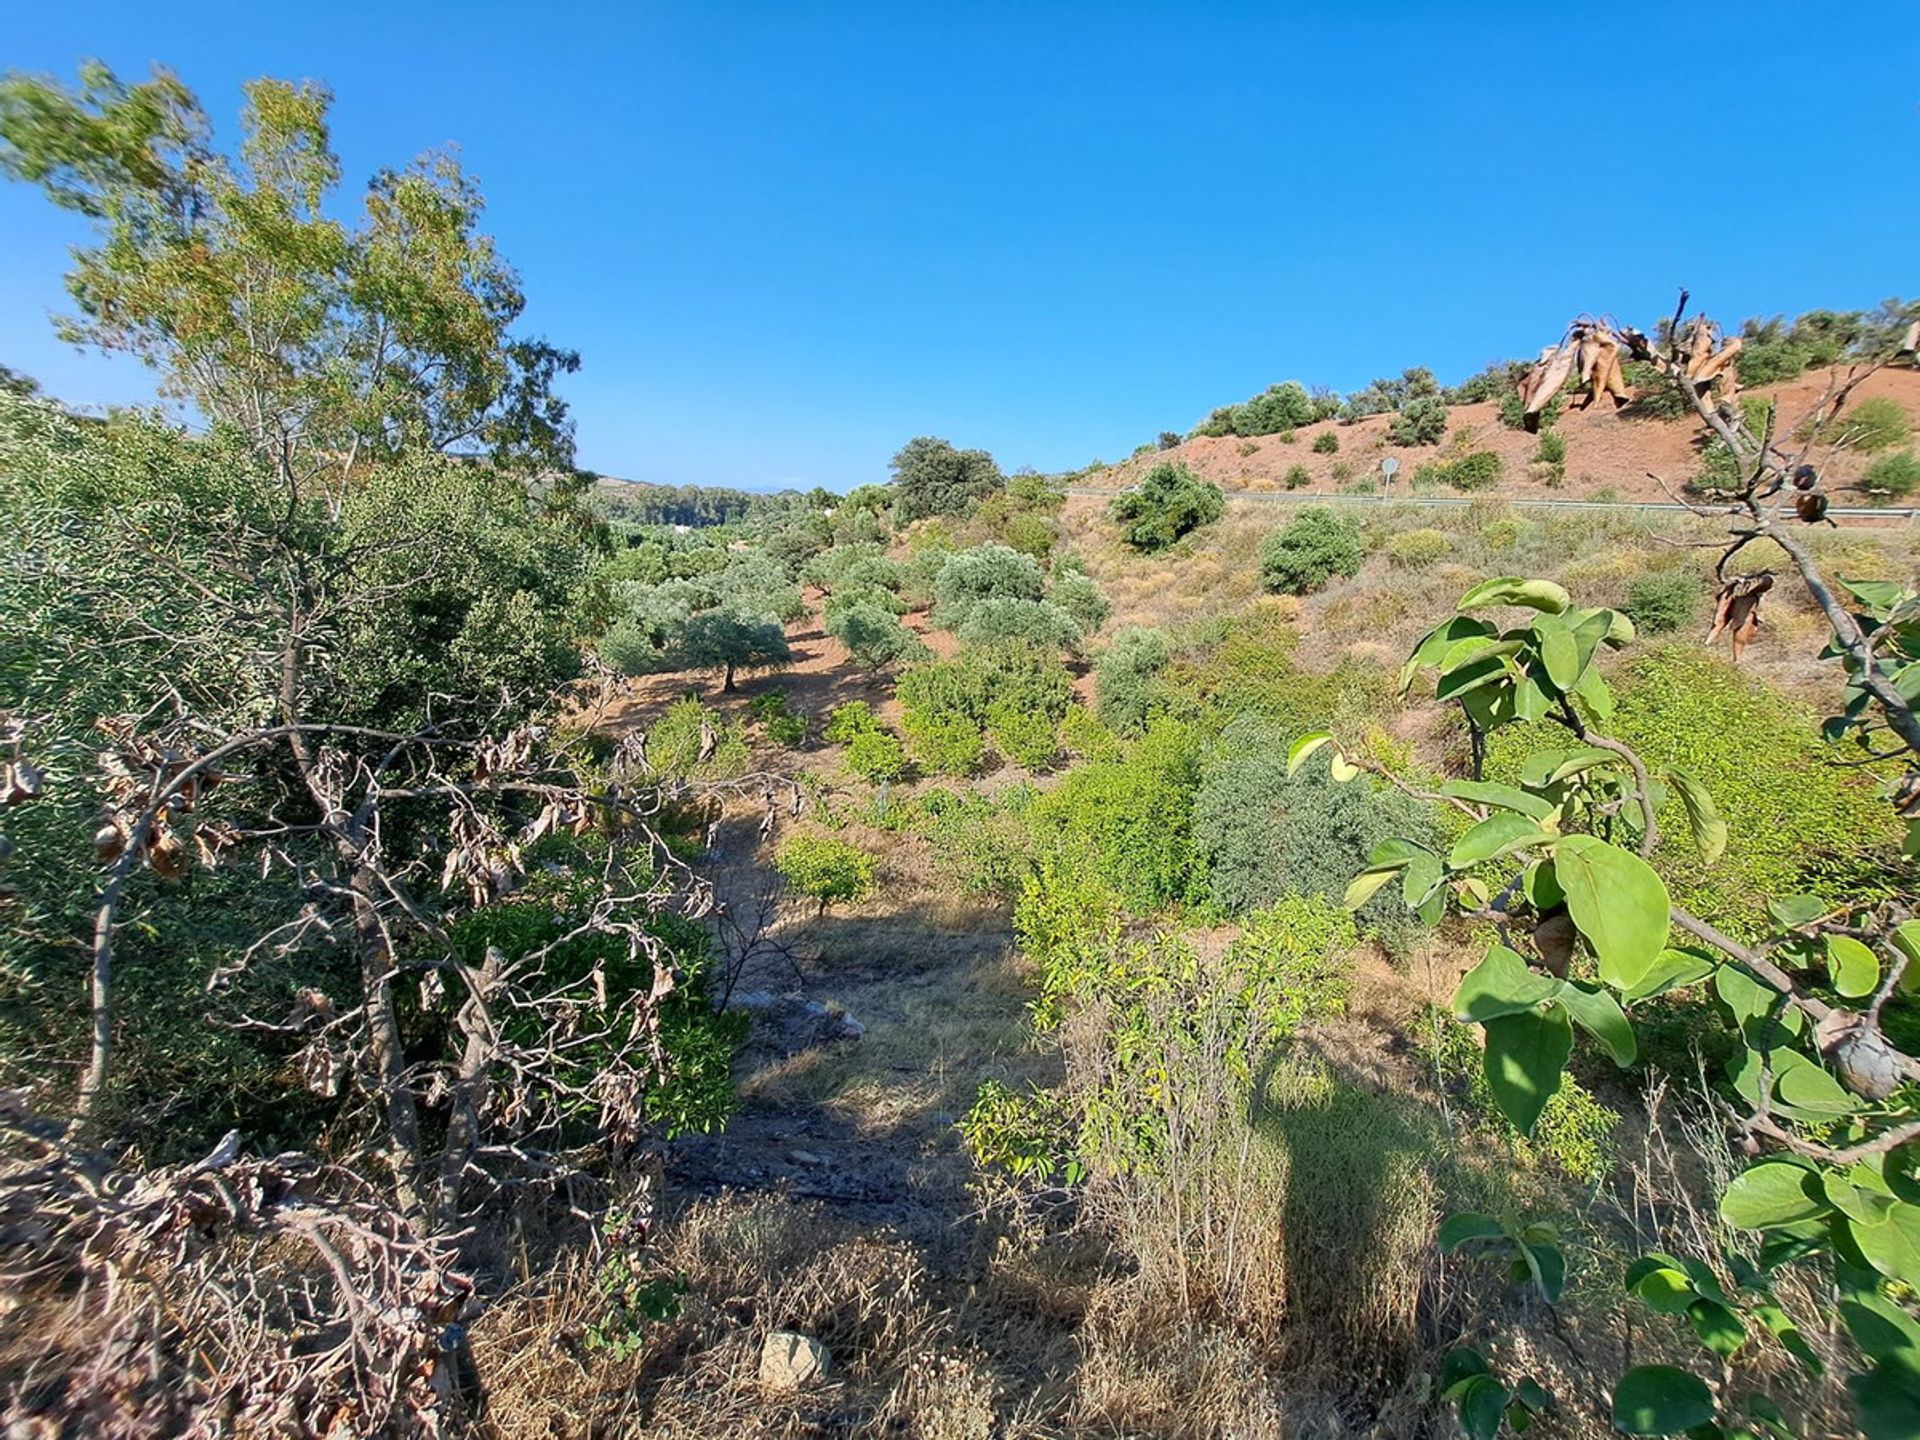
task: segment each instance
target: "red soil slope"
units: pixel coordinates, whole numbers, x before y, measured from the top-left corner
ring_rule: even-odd
[[[1452,407],[1447,440],[1437,447],[1398,447],[1386,440],[1392,416],[1382,415],[1347,424],[1330,421],[1298,429],[1291,445],[1276,436],[1193,438],[1172,450],[1147,453],[1083,478],[1081,486],[1118,489],[1139,481],[1149,468],[1166,460],[1180,460],[1227,490],[1273,491],[1283,489],[1283,475],[1298,464],[1312,476],[1308,491],[1331,492],[1370,476],[1377,482],[1381,459],[1392,454],[1401,462],[1396,486],[1404,486],[1419,465],[1454,454],[1457,432],[1466,431],[1466,449],[1494,451],[1504,462],[1497,493],[1525,498],[1587,498],[1606,487],[1625,500],[1670,499],[1651,471],[1675,491],[1700,468],[1699,443],[1705,428],[1692,418],[1667,421],[1624,418],[1603,401],[1588,411],[1568,410],[1555,425],[1568,444],[1564,484],[1554,490],[1528,471],[1539,437],[1503,426],[1494,402]],[[1743,392],[1778,399],[1781,426],[1791,426],[1807,415],[1825,391],[1834,372],[1818,371],[1789,382]],[[1851,403],[1873,396],[1890,396],[1903,406],[1920,430],[1920,369],[1887,369],[1870,376],[1854,393]],[[1833,463],[1826,480],[1836,500],[1856,503],[1865,497],[1848,492],[1869,461],[1847,454]],[[1341,446],[1335,455],[1316,454],[1311,447],[1316,437],[1332,430]]]

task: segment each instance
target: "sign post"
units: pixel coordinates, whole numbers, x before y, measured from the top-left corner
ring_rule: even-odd
[[[1381,461],[1380,467],[1384,478],[1382,491],[1383,499],[1390,493],[1391,485],[1399,467],[1399,462],[1396,457],[1386,456]]]

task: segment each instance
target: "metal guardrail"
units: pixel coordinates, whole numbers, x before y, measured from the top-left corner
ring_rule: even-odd
[[[1224,497],[1258,502],[1425,506],[1441,508],[1465,507],[1494,498],[1517,508],[1683,513],[1694,513],[1685,505],[1674,502],[1631,501],[1585,501],[1581,500],[1507,497],[1490,492],[1483,496],[1451,496],[1336,493],[1297,491],[1267,492],[1223,489]],[[1920,514],[1920,507],[1851,507],[1831,506],[1826,514],[1832,518],[1898,520],[1911,524]],[[1099,489],[1087,487],[1067,487],[1065,494],[1072,496],[1112,498],[1125,489]]]

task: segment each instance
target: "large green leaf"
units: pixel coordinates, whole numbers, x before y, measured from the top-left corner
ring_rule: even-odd
[[[1329,731],[1317,731],[1301,736],[1289,749],[1287,764],[1287,773],[1290,778],[1314,752],[1332,741],[1333,737]]]
[[[1900,1202],[1891,1210],[1885,1220],[1878,1224],[1863,1224],[1850,1219],[1845,1222],[1855,1244],[1871,1265],[1882,1274],[1911,1286],[1920,1287],[1920,1209]]]
[[[1829,1213],[1830,1206],[1818,1185],[1818,1176],[1803,1166],[1783,1161],[1765,1161],[1748,1168],[1733,1179],[1720,1198],[1720,1214],[1726,1223],[1740,1229],[1765,1230],[1819,1218]]]
[[[1504,1016],[1532,1010],[1563,991],[1566,982],[1530,969],[1522,957],[1509,948],[1494,943],[1477,966],[1463,977],[1452,999],[1454,1014],[1463,1021],[1482,1023]]]
[[[1716,962],[1706,954],[1686,949],[1675,948],[1664,950],[1654,966],[1623,994],[1623,1000],[1630,1005],[1696,983],[1714,973]]]
[[[1830,934],[1825,937],[1827,965],[1836,991],[1843,996],[1857,998],[1871,995],[1879,985],[1880,969],[1878,957],[1869,946],[1850,936]]]
[[[1686,1312],[1701,1343],[1724,1359],[1732,1357],[1744,1344],[1747,1338],[1747,1326],[1735,1310],[1719,1302],[1704,1298],[1695,1302]]]
[[[1571,835],[1560,840],[1554,849],[1555,875],[1565,893],[1570,915],[1597,955],[1601,977],[1615,988],[1626,989],[1638,982],[1654,966],[1664,948],[1670,924],[1670,900],[1664,882],[1643,859],[1590,835]]]
[[[1857,1405],[1856,1419],[1865,1440],[1920,1440],[1920,1374],[1903,1360],[1882,1361],[1870,1371],[1850,1377],[1848,1384]]]
[[[1495,577],[1473,587],[1462,598],[1457,608],[1463,612],[1498,606],[1522,606],[1557,615],[1565,612],[1571,604],[1571,597],[1564,588],[1550,581],[1524,579],[1517,577]]]
[[[1542,843],[1555,838],[1535,821],[1523,815],[1500,812],[1470,826],[1455,843],[1449,856],[1449,864],[1456,869],[1462,869],[1534,844]]]
[[[1619,1004],[1608,991],[1570,982],[1557,996],[1567,1008],[1573,1021],[1607,1046],[1616,1065],[1624,1068],[1633,1064],[1638,1056],[1635,1034]]]
[[[1612,1419],[1615,1428],[1625,1434],[1639,1436],[1664,1436],[1677,1434],[1712,1421],[1716,1411],[1709,1387],[1697,1376],[1673,1366],[1644,1365],[1625,1372],[1614,1390]]]
[[[1712,865],[1724,852],[1728,837],[1728,829],[1710,792],[1688,773],[1670,766],[1666,772],[1681,800],[1695,843],[1707,864]]]
[[[1439,793],[1445,796],[1513,811],[1544,821],[1553,814],[1554,806],[1544,798],[1499,782],[1465,780],[1454,780],[1443,785]]]
[[[1486,621],[1457,614],[1427,633],[1416,646],[1400,674],[1398,688],[1404,694],[1422,667],[1438,663],[1454,644],[1461,640],[1474,637],[1492,637],[1498,634],[1496,627]]]
[[[1461,1245],[1473,1242],[1505,1239],[1507,1235],[1505,1225],[1496,1217],[1476,1212],[1459,1212],[1448,1216],[1441,1223],[1437,1236],[1439,1248],[1443,1254],[1450,1254]]]
[[[1564,693],[1572,689],[1580,677],[1583,666],[1574,632],[1560,616],[1543,614],[1532,623],[1532,628],[1547,677],[1557,689]]]
[[[1572,1046],[1572,1026],[1564,1007],[1555,1005],[1543,1013],[1531,1011],[1503,1015],[1486,1022],[1485,1073],[1495,1099],[1503,1114],[1524,1134],[1530,1135],[1543,1109],[1559,1087]]]

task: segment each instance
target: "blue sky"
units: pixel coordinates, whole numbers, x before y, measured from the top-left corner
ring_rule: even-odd
[[[321,78],[336,90],[335,136],[349,179],[452,141],[489,196],[489,225],[527,284],[527,328],[582,351],[586,367],[569,384],[584,465],[635,479],[766,487],[875,481],[906,438],[927,432],[1047,470],[1120,457],[1141,441],[1286,377],[1348,389],[1419,362],[1449,379],[1555,339],[1569,315],[1590,308],[1649,324],[1683,283],[1720,316],[1863,305],[1920,288],[1913,233],[1920,178],[1920,14],[1911,2],[1850,4],[947,4],[131,4],[13,6],[0,65],[66,74],[87,54],[137,75],[156,59],[177,70],[230,132],[240,81],[259,74]],[[150,393],[138,367],[75,354],[50,336],[65,251],[83,231],[25,186],[0,184],[0,357],[71,402],[133,401]]]

